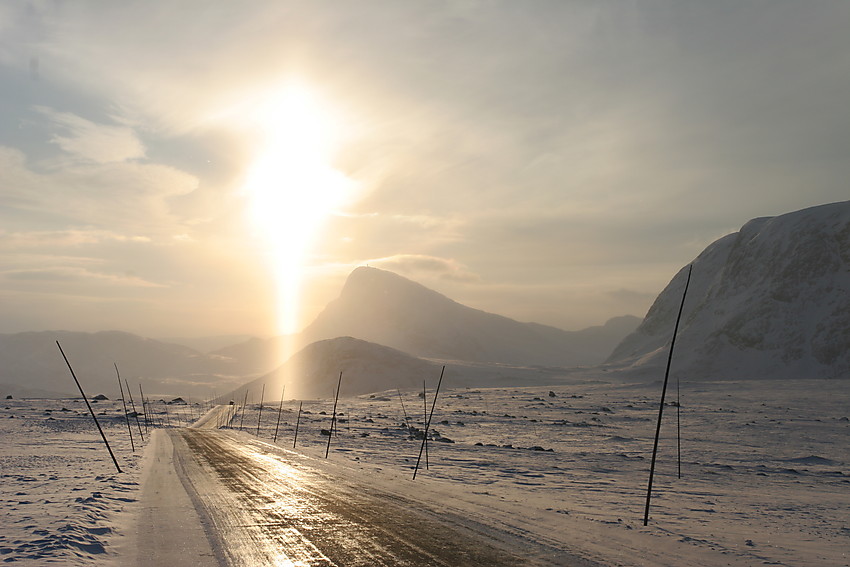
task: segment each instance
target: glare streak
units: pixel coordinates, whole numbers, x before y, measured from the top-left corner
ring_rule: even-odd
[[[250,199],[251,218],[267,239],[278,291],[277,321],[280,333],[297,332],[299,295],[303,269],[310,249],[325,220],[340,205],[355,187],[354,182],[332,167],[333,150],[338,138],[334,121],[328,111],[307,90],[289,87],[269,98],[257,111],[265,137],[261,151],[248,172],[245,187]]]

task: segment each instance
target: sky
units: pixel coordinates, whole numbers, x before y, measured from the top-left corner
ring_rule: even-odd
[[[152,337],[246,334],[268,336],[301,330],[336,296],[350,271],[364,264],[396,272],[475,308],[573,331],[628,313],[642,317],[671,277],[710,243],[752,219],[847,199],[850,194],[850,2],[842,1],[445,1],[175,2],[160,0],[113,2],[11,0],[0,5],[0,332],[118,329]]]

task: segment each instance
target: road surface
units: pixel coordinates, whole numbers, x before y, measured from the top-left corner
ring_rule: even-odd
[[[142,500],[142,527],[137,539],[136,563],[140,565],[327,566],[443,566],[450,567],[538,565],[564,564],[540,560],[540,553],[525,554],[514,540],[485,527],[448,514],[425,508],[422,504],[329,469],[304,456],[240,434],[208,428],[184,428],[159,431],[153,468],[163,469],[148,476]]]

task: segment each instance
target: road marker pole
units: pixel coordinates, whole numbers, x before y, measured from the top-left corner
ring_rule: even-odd
[[[431,409],[430,415],[426,421],[422,444],[414,471],[413,480],[415,480],[417,474],[423,451],[426,445],[427,436],[437,399],[445,369],[443,365]]]
[[[119,385],[119,389],[122,401],[125,417],[126,422],[130,439],[132,452],[135,453],[135,448],[133,438],[132,429],[130,424],[124,392],[120,377],[120,373],[118,371],[117,363],[114,363],[115,368]]]
[[[644,527],[648,525],[651,496],[658,447],[666,392],[675,341],[683,309],[692,271],[692,264],[688,268],[688,273],[672,337],[664,379],[656,429],[648,483],[643,523]]]
[[[274,434],[273,439],[273,443],[275,443],[278,435],[279,427],[281,419],[282,407],[283,402],[285,393],[285,385],[284,383],[282,390],[281,398],[279,404],[279,408],[277,420]]]
[[[59,342],[55,341],[59,349],[80,392],[82,398],[88,408],[93,419],[101,436],[103,441],[106,446],[118,473],[122,473],[122,471],[104,433],[96,416],[83,390],[81,385],[74,372]]]
[[[296,446],[297,438],[299,429],[300,421],[300,419],[302,411],[303,401],[302,401],[300,402],[299,403],[299,408],[294,435],[293,446],[293,450]]]
[[[333,409],[332,419],[331,426],[328,437],[328,442],[327,444],[325,458],[328,459],[329,450],[336,423],[336,413],[340,390],[342,376],[342,372],[340,372],[335,398]]]

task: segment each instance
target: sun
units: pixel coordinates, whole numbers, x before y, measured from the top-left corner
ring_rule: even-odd
[[[247,173],[244,187],[249,200],[250,223],[262,233],[268,245],[277,287],[277,322],[279,332],[284,334],[297,332],[299,320],[299,298],[303,272],[312,244],[329,216],[347,200],[355,189],[356,183],[331,165],[340,142],[340,121],[328,103],[304,86],[291,84],[276,90],[262,99],[252,109],[262,136],[256,156]]]

